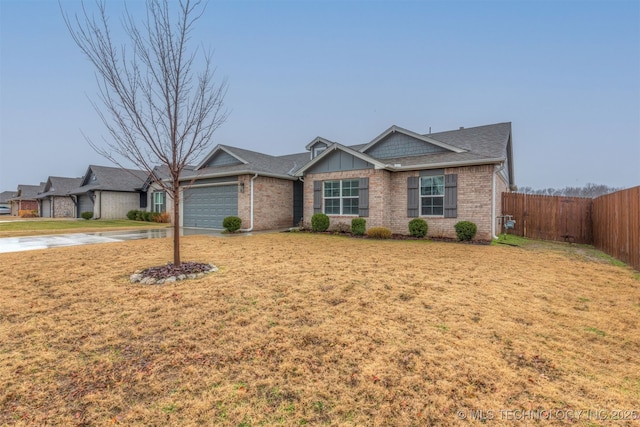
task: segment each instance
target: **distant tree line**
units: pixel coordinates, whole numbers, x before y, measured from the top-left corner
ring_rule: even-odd
[[[518,188],[518,193],[555,196],[576,197],[580,197],[593,198],[621,190],[622,188],[611,187],[601,184],[588,183],[582,187],[577,187],[551,188],[537,189],[527,186]]]

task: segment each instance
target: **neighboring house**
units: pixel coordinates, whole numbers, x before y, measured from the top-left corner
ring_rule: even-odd
[[[9,201],[11,204],[11,215],[18,216],[20,211],[28,210],[37,212],[39,216],[39,206],[37,198],[38,193],[42,191],[45,183],[40,183],[40,185],[18,185],[18,188],[14,195]]]
[[[79,187],[83,178],[76,178],[58,177],[50,176],[44,186],[42,193],[36,195],[40,205],[40,217],[63,218],[76,217],[75,200],[68,192]]]
[[[409,220],[420,217],[426,220],[429,227],[428,235],[434,237],[455,237],[454,224],[463,220],[473,221],[478,227],[476,238],[489,240],[498,233],[497,219],[501,214],[501,193],[515,188],[513,169],[511,123],[489,125],[423,135],[393,125],[367,144],[347,146],[318,137],[306,146],[312,159],[294,174],[304,179],[304,217],[307,224],[314,213],[323,212],[329,216],[333,225],[339,222],[350,224],[352,218],[363,217],[367,219],[367,227],[382,226],[390,228],[394,233],[407,234]]]
[[[93,219],[125,219],[128,211],[135,209],[139,209],[146,204],[146,194],[140,191],[148,177],[145,171],[90,165],[77,188],[71,190],[67,193],[73,197],[76,207],[76,217],[81,217],[82,212],[93,212]]]
[[[4,192],[0,192],[0,207],[10,208],[11,206],[10,199],[14,197],[15,192],[13,191],[2,191]]]
[[[239,216],[242,220],[242,229],[247,230],[263,230],[285,228],[298,224],[302,217],[303,200],[302,183],[293,173],[309,160],[308,153],[280,156],[274,156],[224,145],[217,145],[192,172],[185,173],[181,178],[182,196],[180,206],[181,225],[185,227],[208,228],[221,229],[223,219],[228,216]]]

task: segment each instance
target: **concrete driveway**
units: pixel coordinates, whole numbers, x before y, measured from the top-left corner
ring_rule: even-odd
[[[131,240],[173,237],[173,228],[162,228],[160,229],[126,230],[84,233],[64,234],[33,236],[5,238],[0,238],[0,253],[14,252],[70,246],[92,244],[115,242],[119,242]],[[181,236],[188,235],[207,235],[221,237],[229,235],[222,234],[221,230],[215,230],[183,228],[181,231]],[[249,235],[252,233],[244,233],[240,235]]]

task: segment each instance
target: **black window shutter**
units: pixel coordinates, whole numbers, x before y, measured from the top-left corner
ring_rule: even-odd
[[[445,176],[445,189],[444,212],[444,218],[457,218],[457,174],[449,174]]]
[[[141,192],[139,193],[140,199],[140,208],[142,209],[146,209],[147,207],[147,192]]]
[[[419,176],[411,176],[407,178],[407,217],[419,217]]]
[[[314,214],[317,213],[321,213],[322,211],[322,205],[323,193],[322,195],[323,182],[321,181],[314,181],[313,183],[314,187],[313,200],[313,204]]]
[[[358,192],[359,198],[358,202],[359,210],[359,217],[368,217],[369,213],[369,178],[360,178],[359,181],[359,194]]]
[[[162,192],[162,201],[161,212],[166,212],[166,192]]]

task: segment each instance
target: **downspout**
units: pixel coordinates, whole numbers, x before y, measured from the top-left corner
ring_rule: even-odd
[[[496,174],[500,172],[504,169],[504,163],[502,163],[500,167],[496,169],[494,165],[494,171],[492,175],[492,210],[491,233],[492,237],[497,240],[499,238],[496,234],[496,187]]]
[[[95,220],[97,220],[101,219],[101,191],[96,191],[94,200],[94,204],[96,204],[95,203],[96,198],[98,202],[98,213],[97,217],[94,217]],[[95,205],[94,205],[94,209],[95,209]]]
[[[240,231],[246,232],[250,232],[253,230],[254,226],[254,180],[258,177],[259,173],[257,173],[251,178],[250,183],[250,227],[247,229],[243,229]]]

